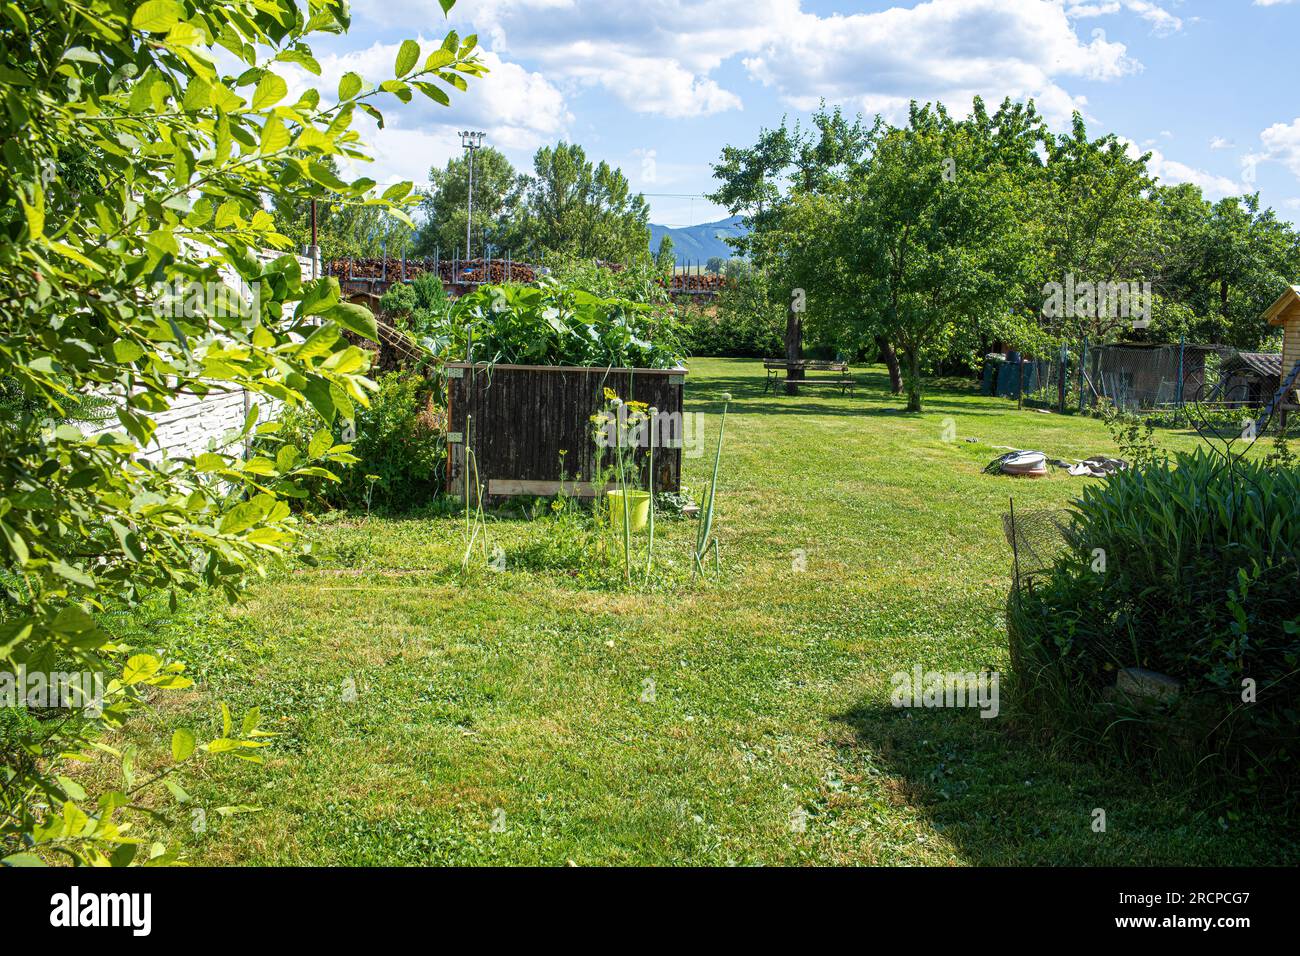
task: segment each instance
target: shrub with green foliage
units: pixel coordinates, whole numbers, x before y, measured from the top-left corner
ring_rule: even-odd
[[[677,366],[682,352],[672,311],[625,299],[604,297],[576,288],[567,287],[549,277],[532,286],[506,285],[482,287],[458,298],[440,327],[430,330],[428,338],[445,344],[450,356],[464,358],[472,330],[474,361],[531,365],[559,365],[649,368],[669,368]]]
[[[1147,668],[1183,681],[1182,706],[1197,717],[1192,731],[1202,752],[1218,755],[1212,766],[1247,779],[1268,776],[1278,783],[1295,773],[1300,752],[1300,520],[1300,470],[1242,462],[1231,468],[1220,455],[1203,450],[1114,475],[1087,488],[1073,509],[1068,554],[1024,587],[1012,605],[1013,653],[1031,696],[1057,693],[1060,699],[1093,706],[1121,668]],[[1069,707],[1067,720],[1074,722],[1083,711]]]
[[[785,302],[774,296],[765,274],[743,260],[733,260],[727,270],[730,281],[722,290],[714,303],[684,307],[681,316],[683,346],[689,354],[709,356],[764,357],[785,355],[784,335],[786,324]],[[810,340],[804,344],[810,350],[820,343]]]
[[[296,550],[297,527],[286,497],[348,454],[329,437],[246,459],[244,440],[274,433],[257,413],[267,400],[313,409],[327,424],[369,402],[368,356],[342,333],[376,339],[374,316],[341,299],[336,279],[307,280],[265,201],[302,208],[311,200],[385,209],[408,222],[412,185],[340,179],[338,159],[368,159],[353,122],[418,93],[443,104],[485,71],[470,39],[451,34],[430,49],[405,39],[380,86],[348,71],[325,93],[298,79],[322,73],[308,40],[347,31],[351,17],[345,0],[93,0],[85,3],[19,2],[0,4],[0,143],[0,374],[7,413],[0,415],[0,683],[8,701],[19,673],[82,670],[105,679],[103,703],[0,704],[0,865],[169,863],[178,853],[149,839],[162,808],[152,794],[166,787],[179,805],[190,799],[181,783],[199,762],[234,757],[257,762],[265,742],[256,707],[235,721],[227,709],[213,726],[175,729],[166,758],[142,769],[132,748],[113,750],[102,738],[150,706],[159,692],[191,686],[184,663],[133,649],[106,629],[107,616],[152,596],[212,588],[236,599],[250,574]],[[239,390],[260,399],[241,427],[202,455],[146,457],[162,416],[180,399]],[[112,402],[113,430],[81,428],[74,419],[99,398]],[[86,765],[112,761],[118,773],[86,772]]]
[[[334,437],[337,441],[349,440],[347,446],[353,459],[344,467],[330,466],[338,481],[318,479],[304,484],[306,505],[368,511],[373,506],[394,513],[428,504],[444,486],[442,469],[446,453],[445,417],[434,401],[434,385],[419,373],[400,371],[382,375],[368,408],[359,409],[353,422],[335,422]],[[282,427],[272,440],[306,447],[319,423],[316,417],[299,409],[285,408],[279,420]]]

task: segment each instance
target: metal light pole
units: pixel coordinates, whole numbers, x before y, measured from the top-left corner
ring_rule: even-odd
[[[467,221],[465,259],[467,264],[471,257],[471,238],[473,195],[473,176],[474,152],[481,148],[485,133],[465,130],[460,132],[462,144],[468,155]]]

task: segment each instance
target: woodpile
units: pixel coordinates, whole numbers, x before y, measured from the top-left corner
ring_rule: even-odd
[[[675,292],[702,293],[715,293],[720,291],[728,285],[728,281],[724,275],[711,273],[689,273],[674,275],[671,280],[670,291]]]
[[[537,268],[529,264],[496,259],[453,260],[407,259],[404,266],[401,258],[364,258],[331,260],[326,265],[327,274],[343,279],[350,278],[374,280],[400,281],[404,275],[408,280],[429,272],[437,271],[446,284],[513,283],[531,283],[537,279]]]

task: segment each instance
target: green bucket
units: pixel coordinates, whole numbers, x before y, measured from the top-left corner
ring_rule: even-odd
[[[627,505],[630,515],[630,528],[632,532],[640,531],[647,527],[650,503],[650,492],[630,489],[627,493]],[[608,503],[612,527],[622,532],[624,516],[624,492],[620,490],[612,490],[607,492]]]

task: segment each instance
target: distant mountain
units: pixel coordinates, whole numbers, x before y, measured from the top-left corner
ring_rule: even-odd
[[[696,263],[705,264],[709,258],[719,257],[725,260],[735,255],[735,251],[725,242],[725,238],[744,236],[748,231],[738,215],[720,221],[682,228],[670,228],[654,224],[650,224],[651,236],[650,247],[652,254],[656,252],[664,235],[671,237],[677,264]]]

